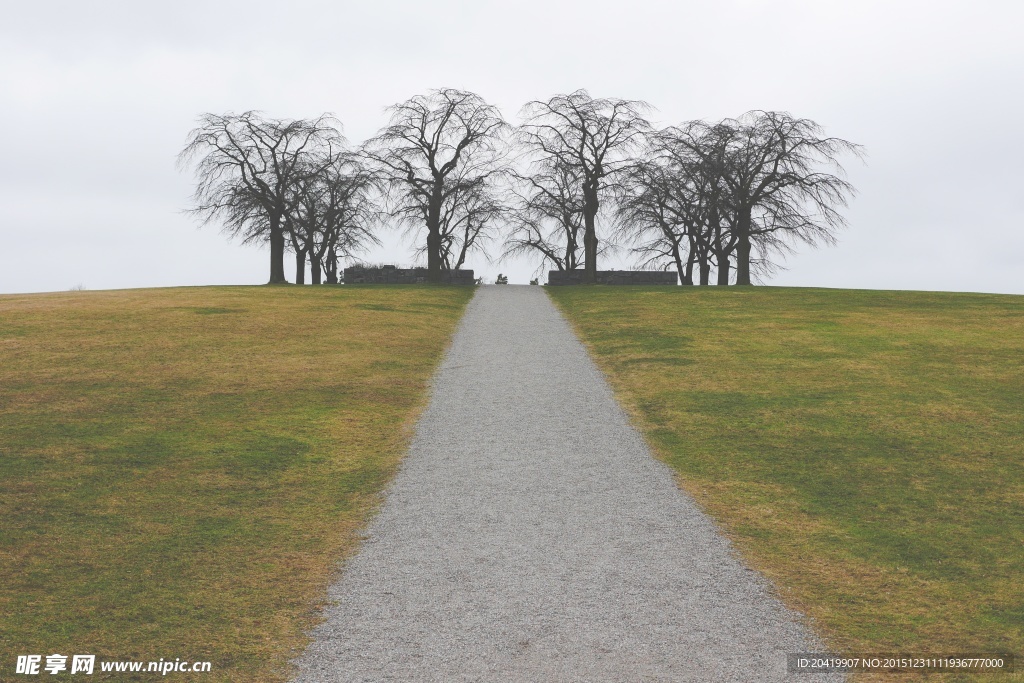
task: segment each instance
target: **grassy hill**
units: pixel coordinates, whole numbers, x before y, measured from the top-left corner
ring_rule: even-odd
[[[348,554],[403,453],[431,375],[472,288],[368,287],[220,287],[0,296],[0,680],[11,673],[18,654],[97,654],[100,660],[209,659],[208,681],[281,681],[289,659],[301,649],[337,562]],[[593,287],[548,289],[576,326],[654,448],[754,565],[775,580],[786,601],[811,615],[832,646],[845,653],[1024,652],[1024,296],[793,289]],[[150,680],[154,674],[120,675],[115,680]]]
[[[288,661],[302,646],[332,573],[358,540],[358,532],[404,452],[414,419],[425,403],[427,384],[473,288],[367,287],[212,287],[0,296],[0,607],[0,679],[13,674],[16,654],[96,654],[99,660],[211,660],[212,670],[203,681],[279,681]]]
[[[833,646],[844,652],[1009,652],[1024,656],[1024,296],[774,288],[669,288],[591,287],[547,290],[571,320],[656,452],[679,474],[679,482],[714,516],[750,562],[777,582],[784,599],[812,616]]]

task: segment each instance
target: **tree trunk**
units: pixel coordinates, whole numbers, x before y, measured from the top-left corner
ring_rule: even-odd
[[[686,269],[682,262],[681,254],[677,243],[674,243],[672,252],[675,267],[676,267],[678,277],[683,284],[687,284],[686,280],[687,278]]]
[[[693,278],[693,271],[697,255],[695,247],[692,240],[691,241],[686,264],[682,279],[682,284],[690,286],[694,285]]]
[[[427,282],[441,284],[442,254],[442,239],[440,228],[442,193],[442,179],[435,177],[435,188],[430,199],[427,218]]]
[[[750,258],[751,246],[748,234],[741,233],[737,243],[736,282],[737,285],[750,285]]]
[[[271,218],[270,235],[270,284],[283,283],[287,282],[284,272],[284,262],[285,240],[284,232],[281,228],[279,219]]]
[[[577,245],[574,237],[570,237],[567,241],[566,251],[565,249],[564,269],[560,264],[559,270],[574,270],[578,268],[577,255]]]
[[[316,285],[322,284],[322,265],[319,257],[311,250],[310,254],[311,284]]]
[[[427,246],[427,254],[428,258],[427,269],[427,281],[433,283],[441,283],[441,236],[439,231],[436,227],[432,230],[428,225]]]
[[[750,235],[751,219],[749,210],[741,211],[737,225],[738,229],[736,251],[736,285],[750,285],[750,254],[751,250]]]
[[[336,251],[333,246],[328,248],[326,266],[326,282],[329,284],[338,284],[338,267]]]
[[[726,256],[721,256],[718,258],[717,281],[717,285],[729,285],[730,262],[729,258]]]
[[[305,273],[306,249],[296,249],[295,253],[296,261],[296,271],[295,284],[305,284]]]
[[[583,284],[596,284],[598,241],[596,235],[596,215],[598,208],[598,203],[596,192],[590,191],[585,186],[584,191],[584,220],[585,224],[584,243],[584,265]]]
[[[584,238],[585,253],[584,262],[584,273],[583,282],[586,284],[596,284],[597,263],[597,240],[595,232],[592,225],[588,225]]]
[[[709,285],[711,265],[706,253],[702,254],[699,263],[699,284],[705,286]]]

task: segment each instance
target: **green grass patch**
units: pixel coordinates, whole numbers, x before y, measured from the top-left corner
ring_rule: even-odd
[[[211,660],[214,670],[203,681],[278,681],[286,678],[288,661],[300,652],[340,562],[356,545],[359,531],[404,453],[418,412],[425,405],[427,384],[473,290],[467,287],[222,287],[0,296],[0,671],[0,679],[12,678],[17,654],[96,654],[98,659]],[[118,674],[116,680],[150,680],[154,674]]]
[[[657,453],[678,472],[680,482],[719,522],[750,562],[776,582],[782,598],[811,616],[832,646],[845,652],[1024,652],[1024,296],[774,288],[713,288],[567,287],[547,290],[573,324]]]

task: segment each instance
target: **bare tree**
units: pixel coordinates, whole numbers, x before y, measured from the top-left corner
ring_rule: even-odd
[[[340,136],[332,116],[325,114],[314,120],[284,120],[265,118],[259,112],[250,111],[240,114],[205,114],[200,117],[200,125],[191,132],[177,161],[183,167],[195,162],[198,183],[194,194],[195,206],[191,211],[203,218],[204,224],[220,218],[227,232],[248,242],[270,242],[270,283],[286,282],[283,265],[286,217],[293,211],[297,195],[293,190],[294,184],[306,171],[310,157],[316,152],[342,145]]]
[[[371,244],[380,244],[371,229],[378,221],[379,211],[373,200],[376,179],[364,168],[358,155],[339,151],[322,162],[315,163],[308,173],[296,184],[297,200],[294,213],[289,218],[290,231],[297,245],[309,258],[312,284],[321,284],[325,275],[328,283],[337,284],[337,265],[339,257],[351,257]],[[304,269],[304,263],[300,262],[297,267]]]
[[[728,119],[715,124],[692,122],[678,129],[677,145],[709,167],[714,167],[720,178],[720,201],[715,201],[728,225],[716,243],[720,284],[727,284],[729,256],[736,255],[736,284],[751,285],[751,273],[759,268],[768,271],[777,265],[770,259],[770,253],[788,250],[787,238],[813,245],[819,242],[835,243],[835,231],[846,223],[836,208],[845,206],[854,189],[845,179],[837,157],[845,152],[862,157],[861,147],[842,139],[821,137],[822,127],[808,119],[798,119],[785,112],[751,111],[737,119]]]
[[[486,254],[485,246],[495,236],[497,225],[503,222],[508,210],[501,198],[502,192],[499,184],[503,178],[501,173],[493,173],[466,180],[457,177],[453,183],[454,189],[449,192],[442,212],[441,227],[441,262],[444,269],[460,269],[465,263],[467,256],[474,251]]]
[[[714,150],[721,148],[721,131],[700,122],[693,122],[678,128],[668,128],[651,134],[643,160],[628,169],[619,185],[616,215],[619,236],[634,246],[632,251],[641,257],[642,265],[674,265],[684,286],[693,284],[695,267],[702,285],[708,284],[712,262],[719,264],[719,284],[728,284],[729,263],[728,256],[734,247],[728,228],[728,208],[723,201],[722,162],[714,156]],[[703,154],[696,154],[692,148],[699,148]]]
[[[725,175],[736,213],[737,257],[737,284],[750,284],[751,247],[753,243],[777,247],[780,234],[811,245],[821,242],[835,244],[835,230],[845,225],[845,219],[836,209],[847,205],[847,197],[854,194],[854,188],[845,179],[837,157],[844,152],[863,157],[862,147],[843,139],[822,137],[823,129],[812,120],[796,118],[785,112],[752,111],[739,118],[741,137],[730,159],[730,172]],[[822,166],[835,172],[822,172]]]
[[[791,241],[834,243],[834,230],[844,223],[835,207],[844,205],[853,188],[839,175],[815,170],[823,163],[841,172],[835,157],[842,152],[861,153],[857,145],[833,138],[822,138],[817,123],[776,112],[751,112],[739,118],[712,123],[693,121],[652,134],[646,160],[633,167],[622,183],[618,216],[620,233],[634,244],[634,250],[648,263],[675,262],[684,283],[691,282],[693,263],[699,264],[701,284],[707,284],[712,260],[716,267],[718,285],[729,285],[733,261],[736,265],[736,284],[750,284],[752,274],[766,275],[779,266],[771,255],[792,250]]]
[[[651,129],[643,114],[650,108],[644,102],[609,98],[593,99],[585,89],[566,95],[557,95],[545,102],[533,101],[523,107],[524,122],[517,131],[517,137],[533,157],[534,169],[542,173],[551,173],[563,168],[572,169],[578,178],[579,194],[583,200],[584,282],[595,283],[599,242],[596,229],[596,222],[602,201],[608,198],[610,185],[622,169],[632,162],[632,153],[641,147],[644,134]]]
[[[499,170],[503,162],[504,135],[508,127],[498,110],[473,93],[454,89],[440,89],[390,107],[391,123],[367,143],[364,153],[373,163],[384,184],[392,216],[409,225],[425,228],[428,278],[432,282],[440,282],[445,251],[442,224],[445,211],[452,208],[457,196],[468,197],[473,194],[466,189]]]
[[[343,258],[351,259],[371,245],[381,245],[371,230],[381,222],[382,213],[374,198],[377,194],[377,179],[354,158],[347,174],[343,172],[336,175],[337,180],[330,185],[330,193],[326,202],[325,220],[328,226],[325,231],[325,250],[322,262],[327,283],[338,284],[338,262]]]
[[[735,221],[735,214],[725,179],[728,169],[728,151],[737,131],[727,122],[708,124],[702,121],[693,121],[676,128],[669,128],[657,134],[659,153],[672,170],[681,203],[681,209],[694,224],[692,231],[695,238],[693,243],[700,266],[700,284],[709,284],[711,261],[716,266],[717,285],[728,285],[730,281],[731,259],[736,247],[736,236],[732,228]]]
[[[693,243],[702,235],[703,223],[689,220],[688,214],[695,205],[686,196],[680,201],[679,196],[691,189],[682,178],[672,175],[671,170],[666,164],[648,160],[636,164],[620,185],[621,192],[617,202],[616,215],[619,235],[625,241],[633,244],[632,252],[640,257],[640,267],[674,266],[683,285],[693,285],[693,269],[699,253]]]
[[[580,178],[574,168],[556,163],[549,168],[539,168],[531,175],[516,175],[516,183],[521,189],[514,192],[516,199],[510,218],[510,230],[506,238],[502,258],[530,254],[541,254],[540,268],[549,263],[560,271],[578,269],[582,263],[582,239],[584,231],[584,212]]]

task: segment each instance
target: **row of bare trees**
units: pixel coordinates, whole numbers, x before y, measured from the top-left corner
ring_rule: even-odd
[[[784,113],[757,111],[715,123],[696,121],[656,131],[649,121],[645,102],[609,98],[597,99],[582,90],[525,105],[520,126],[512,127],[496,108],[471,92],[443,88],[389,107],[390,124],[356,150],[346,143],[333,117],[294,121],[272,120],[255,113],[202,117],[179,158],[181,165],[195,164],[198,178],[194,211],[205,221],[220,220],[228,232],[248,242],[269,242],[271,254],[270,282],[284,282],[284,253],[287,248],[296,254],[296,280],[302,283],[307,259],[315,282],[337,282],[338,262],[377,242],[374,231],[390,221],[422,236],[417,254],[426,257],[429,279],[439,281],[442,270],[462,267],[470,254],[501,238],[504,257],[532,255],[549,268],[584,271],[584,281],[594,282],[599,257],[615,243],[629,248],[646,267],[676,268],[684,284],[709,284],[713,268],[719,284],[747,284],[777,267],[777,257],[799,244],[833,243],[844,222],[840,211],[853,191],[838,161],[843,153],[861,154],[858,145],[825,136],[817,123]]]
[[[750,284],[753,273],[769,274],[777,265],[772,255],[789,251],[795,243],[832,244],[845,219],[837,210],[845,205],[854,188],[843,177],[838,158],[842,153],[861,155],[859,147],[842,139],[823,137],[820,126],[806,119],[797,119],[785,113],[759,111],[713,124],[697,121],[649,134],[644,158],[636,162],[619,182],[616,211],[618,234],[647,263],[675,266],[683,284],[694,284],[695,268],[699,284],[708,284],[712,265],[717,270],[717,284],[729,284],[733,264],[736,284]]]
[[[193,210],[205,222],[220,220],[227,232],[247,243],[270,243],[270,283],[285,282],[284,253],[289,246],[296,256],[296,282],[303,284],[307,257],[311,265],[312,283],[337,283],[338,262],[377,240],[372,231],[378,211],[374,197],[376,177],[368,172],[359,154],[350,150],[334,119],[326,114],[314,120],[274,120],[251,111],[238,115],[203,115],[178,158],[182,166],[194,162],[198,179]]]

